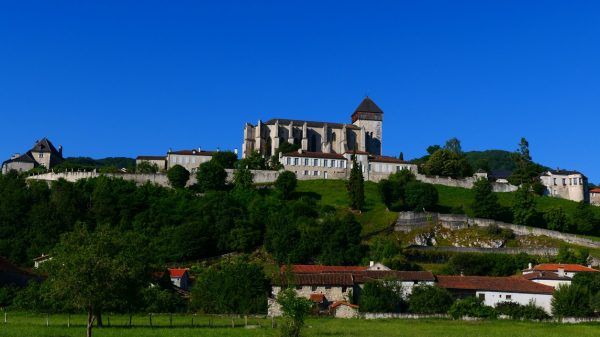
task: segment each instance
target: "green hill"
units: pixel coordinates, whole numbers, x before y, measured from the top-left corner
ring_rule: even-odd
[[[88,157],[68,157],[60,166],[79,168],[97,168],[97,169],[110,167],[123,168],[135,168],[135,159],[124,157],[110,157],[99,159],[95,159]]]

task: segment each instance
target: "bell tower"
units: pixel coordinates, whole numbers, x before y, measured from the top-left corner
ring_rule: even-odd
[[[366,96],[352,115],[352,124],[364,130],[365,134],[364,140],[365,144],[364,144],[366,152],[376,155],[381,155],[382,141],[382,133],[383,111],[367,96]]]

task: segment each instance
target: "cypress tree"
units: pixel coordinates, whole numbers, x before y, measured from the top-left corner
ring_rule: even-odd
[[[352,209],[357,210],[362,210],[364,203],[364,179],[362,173],[362,165],[356,161],[356,156],[352,155],[352,161],[353,165],[351,170],[349,179],[347,185],[351,206]]]

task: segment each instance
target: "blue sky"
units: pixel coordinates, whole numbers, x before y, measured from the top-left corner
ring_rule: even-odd
[[[66,156],[108,157],[164,154],[170,148],[241,149],[244,123],[276,117],[349,123],[351,113],[367,93],[384,110],[383,153],[396,156],[403,150],[406,159],[422,156],[430,144],[442,144],[447,138],[459,137],[465,150],[504,149],[514,151],[522,135],[529,140],[533,159],[548,166],[581,170],[594,182],[600,183],[600,160],[596,127],[600,121],[600,1],[238,1],[0,1],[0,158],[8,159],[12,153],[27,151],[35,140],[45,136],[64,147]]]

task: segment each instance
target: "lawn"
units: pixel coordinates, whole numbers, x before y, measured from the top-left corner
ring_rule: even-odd
[[[388,227],[397,219],[398,213],[388,211],[386,207],[381,201],[376,183],[365,181],[365,207],[361,213],[357,215],[357,219],[361,222],[363,229],[363,235],[368,235]],[[330,205],[335,207],[340,210],[349,210],[349,200],[346,187],[346,181],[342,180],[309,180],[305,181],[298,181],[298,185],[296,190],[300,195],[304,194],[316,197],[321,205]]]
[[[307,321],[303,336],[362,336],[443,337],[496,336],[500,337],[513,336],[534,337],[575,336],[582,337],[600,335],[600,324],[582,324],[578,325],[513,321],[462,321],[425,319],[421,320],[352,320],[324,318],[312,318]],[[149,327],[148,316],[135,316],[133,321],[134,327],[114,326],[128,324],[128,316],[112,316],[112,326],[94,330],[94,336],[140,336],[144,337],[199,336],[278,336],[278,329],[271,329],[271,320],[267,318],[249,318],[248,325],[252,324],[252,328],[244,328],[244,318],[235,319],[236,328],[231,328],[231,318],[219,317],[195,316],[195,327],[191,327],[191,315],[173,315],[173,326],[171,329],[168,314],[154,317],[154,328]],[[7,324],[0,323],[0,335],[7,337],[28,336],[32,337],[43,336],[85,336],[85,329],[83,323],[85,319],[83,315],[75,315],[71,317],[72,326],[68,329],[66,315],[55,315],[51,316],[47,327],[45,315],[10,314]],[[213,321],[213,327],[208,326],[209,319]]]

